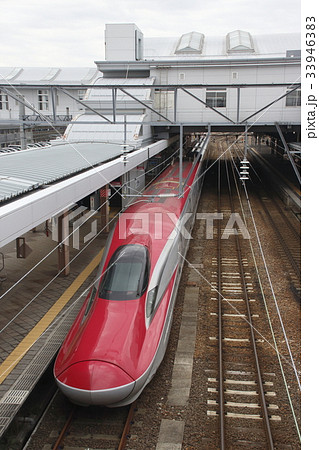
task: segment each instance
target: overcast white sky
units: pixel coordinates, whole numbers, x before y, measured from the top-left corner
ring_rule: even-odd
[[[136,23],[146,37],[163,36],[177,36],[190,31],[198,31],[208,35],[221,35],[236,29],[242,29],[255,34],[288,32],[300,32],[300,0],[159,0],[155,2],[150,0],[4,0],[0,0],[0,66],[75,66],[94,67],[94,61],[104,59],[104,33],[105,23]]]

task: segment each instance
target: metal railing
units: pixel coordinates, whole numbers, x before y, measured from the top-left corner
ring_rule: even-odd
[[[68,122],[72,120],[72,115],[55,115],[57,116],[51,115],[45,115],[46,120],[53,123],[54,122]],[[43,116],[41,116],[37,114],[34,114],[30,115],[24,115],[22,116],[22,120],[28,122],[35,122],[40,121],[38,122],[43,122]]]

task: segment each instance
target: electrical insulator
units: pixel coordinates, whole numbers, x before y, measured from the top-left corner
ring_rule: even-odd
[[[248,180],[249,178],[249,162],[245,157],[240,163],[240,180]]]

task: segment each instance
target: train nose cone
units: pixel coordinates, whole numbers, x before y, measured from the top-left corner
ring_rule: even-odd
[[[127,373],[117,366],[106,362],[92,360],[94,361],[84,361],[73,364],[58,376],[56,378],[58,385],[62,391],[72,402],[83,405],[110,405],[126,398],[132,391],[136,383]]]

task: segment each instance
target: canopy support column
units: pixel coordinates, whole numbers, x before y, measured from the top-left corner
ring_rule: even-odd
[[[109,224],[108,226],[109,220],[109,199],[108,201],[109,195],[109,186],[108,184],[101,188],[100,191],[100,199],[101,223],[101,227],[102,233],[107,233],[109,230]]]
[[[58,218],[58,243],[59,241],[58,250],[58,271],[65,276],[69,275],[70,271],[70,265],[69,242],[68,238],[69,232],[69,224],[68,211],[64,211]]]

